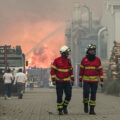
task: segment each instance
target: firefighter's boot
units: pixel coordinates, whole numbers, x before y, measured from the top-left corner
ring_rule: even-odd
[[[64,106],[63,109],[64,114],[68,114],[68,111],[66,106]]]
[[[58,110],[59,114],[58,112],[59,115],[63,115],[63,113],[62,109],[60,109]]]
[[[84,103],[84,112],[87,113],[88,113],[88,103]]]
[[[89,114],[92,115],[96,115],[95,111],[94,110],[95,106],[90,106],[90,110]]]

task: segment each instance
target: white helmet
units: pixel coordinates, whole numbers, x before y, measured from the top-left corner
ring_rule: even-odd
[[[66,47],[65,45],[61,47],[60,52],[60,53],[69,52],[72,50],[67,46]]]

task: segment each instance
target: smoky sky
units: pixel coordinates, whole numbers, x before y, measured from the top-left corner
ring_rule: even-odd
[[[35,55],[39,55],[43,53],[46,48],[47,50],[47,48],[43,46],[38,49],[35,49],[34,52]]]
[[[81,1],[81,3],[85,3],[86,4],[92,8],[96,15],[101,15],[102,11],[102,8],[103,0],[0,0],[0,20],[2,23],[12,19],[12,21],[21,21],[23,19],[28,19],[32,22],[42,19],[46,19],[53,20],[57,21],[64,20],[71,14],[72,4],[77,1]]]
[[[92,10],[93,14],[93,18],[96,17],[100,17],[102,16],[104,0],[0,0],[0,45],[2,40],[5,41],[9,41],[11,40],[12,42],[20,39],[24,41],[26,40],[24,39],[23,39],[22,35],[27,34],[27,30],[28,30],[33,32],[35,31],[31,29],[35,27],[33,26],[38,25],[35,23],[43,23],[39,28],[41,32],[42,30],[45,25],[46,24],[44,23],[51,22],[53,26],[54,22],[56,24],[60,24],[60,22],[65,22],[67,18],[68,19],[71,18],[72,11],[72,7],[74,2],[80,2],[89,6]],[[18,36],[22,36],[20,38],[14,37],[14,35]],[[29,37],[30,36],[30,32],[28,32]],[[47,22],[42,22],[44,21],[48,21]],[[32,25],[33,27],[31,27]],[[6,37],[7,36],[9,37]],[[26,41],[27,43],[27,40]]]
[[[64,21],[69,18],[70,18],[72,11],[72,7],[73,3],[78,1],[82,3],[86,4],[90,7],[91,7],[95,15],[100,16],[101,16],[102,12],[102,10],[103,0],[0,0],[0,34],[1,34],[7,30],[5,29],[9,29],[13,26],[14,26],[19,23],[19,24],[23,25],[24,20],[25,21],[28,21],[29,23],[33,23],[44,20],[47,20],[55,22]]]
[[[92,9],[93,18],[98,16],[98,18],[102,16],[104,0],[0,0],[0,43],[1,45],[5,45],[5,44],[14,46],[17,45],[21,45],[22,49],[25,53],[34,47],[42,39],[57,28],[63,24],[66,20],[71,18],[72,11],[72,7],[74,2],[81,2],[81,4],[85,4]],[[64,38],[65,34],[63,30],[61,33],[59,33],[51,38],[45,43],[48,47],[46,48],[43,47],[37,50],[34,54],[41,54],[42,57],[38,58],[38,62],[40,58],[40,60],[45,61],[45,60],[50,61],[47,63],[50,63],[57,54],[61,45],[65,44],[65,40]],[[49,59],[48,53],[49,52],[52,57],[50,58]],[[32,61],[34,64],[34,57],[33,55],[33,61]],[[46,66],[46,61],[45,64]]]

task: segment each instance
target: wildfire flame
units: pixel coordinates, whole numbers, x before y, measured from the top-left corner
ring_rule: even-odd
[[[14,46],[19,45],[21,45],[23,53],[26,54],[27,52],[28,51],[33,48],[36,44],[40,42],[40,40],[47,36],[50,33],[63,24],[63,22],[46,21],[44,20],[45,21],[40,21],[31,23],[27,21],[21,21],[21,23],[15,23],[11,25],[9,25],[9,29],[5,29],[7,30],[3,31],[3,34],[1,34],[1,38],[4,42],[1,41],[1,45],[5,45],[6,44]],[[58,56],[59,56],[59,50],[61,46],[65,44],[64,35],[64,30],[62,30],[46,41],[39,46],[39,48],[35,48],[37,49],[27,57],[26,60],[28,60],[29,66],[34,67],[34,66],[44,68],[49,68],[54,59]]]
[[[59,56],[59,50],[62,45],[64,45],[64,37],[63,39],[64,35],[63,37],[62,34],[65,35],[62,33],[60,33],[56,35],[55,34],[54,38],[49,39],[49,40],[44,43],[38,48],[36,48],[28,58],[29,66],[30,67],[37,67],[44,68],[48,68],[52,65],[51,64],[55,58]]]
[[[55,54],[50,50],[51,49],[46,46],[48,45],[43,45],[45,46],[40,47],[35,50],[34,51],[31,55],[29,59],[28,58],[29,64],[29,66],[36,67],[45,68],[49,68],[51,64],[51,63],[54,59],[56,55],[57,54]]]
[[[27,59],[29,63],[29,67],[37,67],[44,68],[48,68],[52,65],[51,64],[55,58],[59,56],[59,50],[61,46],[65,44],[64,37],[64,30],[61,31],[53,36],[53,37],[47,40],[32,52],[31,54]]]

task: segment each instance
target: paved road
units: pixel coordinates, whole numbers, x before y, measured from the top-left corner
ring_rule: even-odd
[[[69,106],[69,115],[65,115],[61,116],[57,115],[56,106],[56,96],[55,89],[36,89],[32,91],[27,90],[25,94],[24,95],[24,99],[20,100],[13,96],[11,100],[4,100],[2,96],[0,99],[0,120],[119,120],[120,118],[120,97],[118,97],[106,95],[99,93],[97,95],[97,104],[96,111],[97,115],[95,116],[90,116],[89,114],[85,114],[83,111],[82,96],[82,89],[73,89],[73,96],[71,102]]]

